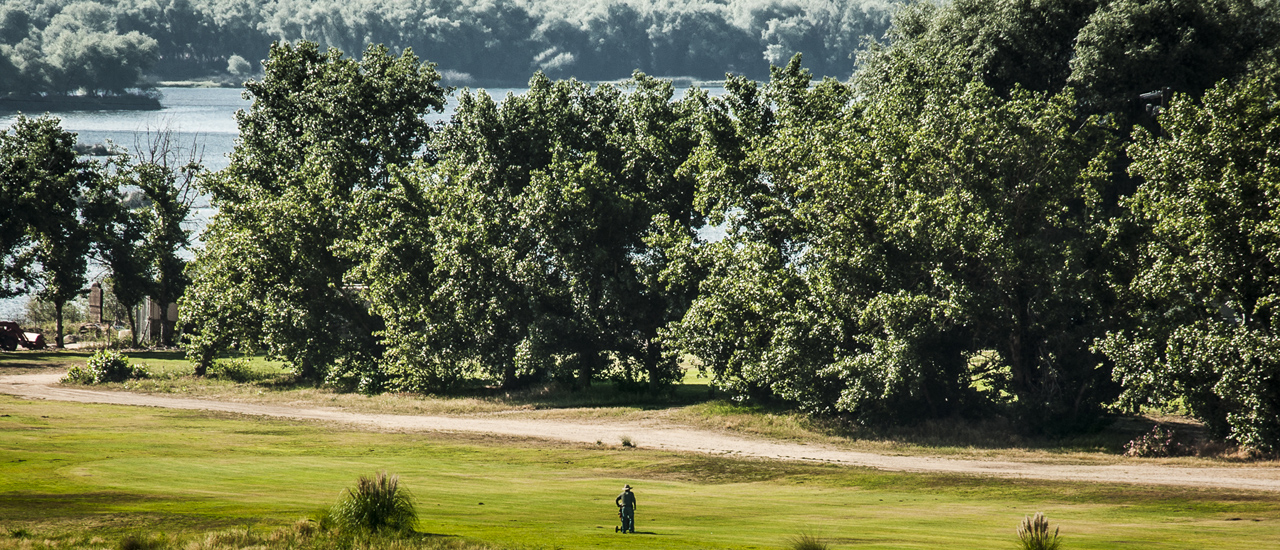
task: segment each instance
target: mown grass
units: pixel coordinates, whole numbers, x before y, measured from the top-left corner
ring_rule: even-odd
[[[396,473],[419,502],[418,532],[433,536],[401,543],[404,548],[459,542],[478,548],[783,548],[801,532],[817,537],[835,548],[1013,548],[1017,526],[1025,515],[1043,511],[1061,529],[1066,548],[1280,548],[1280,504],[1271,494],[888,473],[834,466],[746,460],[603,445],[573,445],[483,436],[375,433],[310,424],[184,411],[20,400],[0,395],[0,548],[24,548],[20,540],[3,534],[23,530],[22,541],[55,541],[59,547],[115,548],[127,536],[161,536],[181,549],[220,533],[244,531],[264,539],[333,504],[356,476],[383,470]],[[612,500],[624,482],[634,485],[639,496],[637,535],[626,539],[613,533],[616,517]],[[269,541],[264,548],[309,547]]]

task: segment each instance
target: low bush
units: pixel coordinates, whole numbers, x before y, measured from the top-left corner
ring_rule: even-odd
[[[1017,531],[1023,550],[1057,550],[1061,545],[1058,528],[1054,528],[1051,535],[1049,531],[1049,523],[1042,513],[1037,512],[1034,517],[1025,517]]]
[[[99,384],[115,382],[123,382],[130,379],[144,379],[150,377],[150,373],[145,367],[132,365],[127,357],[115,350],[102,350],[91,356],[83,367],[77,365],[70,368],[61,383],[84,384]]]
[[[1151,431],[1132,440],[1125,445],[1125,456],[1132,457],[1167,457],[1185,454],[1185,447],[1176,441],[1176,435],[1173,430],[1156,425]]]
[[[398,477],[380,471],[375,477],[359,476],[355,489],[348,489],[339,501],[330,511],[330,516],[336,526],[342,531],[373,532],[383,531],[410,532],[417,520],[417,514],[414,502],[408,491],[398,486]]]
[[[206,376],[209,378],[226,380],[238,383],[243,383],[255,380],[257,376],[250,365],[248,360],[244,358],[237,358],[226,361],[218,361],[208,369]]]

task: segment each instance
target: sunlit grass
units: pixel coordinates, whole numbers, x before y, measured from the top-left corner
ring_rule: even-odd
[[[247,363],[251,375],[245,383],[216,377],[194,378],[192,366],[179,351],[126,351],[133,362],[147,367],[153,377],[94,387],[187,397],[301,407],[332,407],[352,412],[409,415],[481,415],[500,414],[507,418],[652,423],[687,426],[747,436],[815,444],[880,453],[1098,464],[1119,463],[1128,460],[1121,456],[1124,444],[1150,428],[1155,421],[1178,424],[1180,432],[1204,431],[1191,421],[1164,416],[1157,418],[1123,418],[1105,430],[1062,438],[1029,438],[999,420],[945,419],[886,429],[867,429],[838,418],[815,417],[778,407],[745,405],[724,400],[707,385],[709,381],[689,366],[681,383],[670,392],[659,395],[623,391],[603,380],[584,390],[547,383],[511,392],[481,386],[453,395],[387,393],[371,396],[344,392],[296,380],[280,362],[267,361],[262,356],[239,358]],[[0,353],[0,374],[53,371],[86,361],[91,351]],[[1243,465],[1239,457],[1225,453],[1217,458],[1184,457],[1141,459],[1148,462],[1185,465]]]
[[[1058,483],[951,476],[885,473],[846,467],[726,458],[604,445],[558,444],[490,436],[374,433],[309,424],[160,409],[18,400],[0,396],[0,540],[0,548],[20,548],[2,534],[23,528],[31,541],[103,538],[102,548],[112,547],[129,533],[159,533],[188,547],[213,533],[244,531],[264,539],[332,504],[357,475],[380,470],[394,471],[419,502],[418,532],[448,536],[440,540],[477,541],[500,548],[786,548],[797,533],[806,532],[835,548],[1013,548],[1018,543],[1016,528],[1024,516],[1041,510],[1054,519],[1068,549],[1115,548],[1118,539],[1140,548],[1260,548],[1280,546],[1280,504],[1270,495],[1243,492]],[[631,483],[640,499],[635,539],[613,534],[616,517],[613,499],[622,483]]]

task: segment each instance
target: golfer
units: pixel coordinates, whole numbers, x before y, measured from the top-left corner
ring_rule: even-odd
[[[629,484],[625,485],[622,493],[616,498],[615,503],[619,508],[619,515],[622,523],[621,530],[622,533],[635,533],[634,526],[634,516],[636,505],[636,498]]]

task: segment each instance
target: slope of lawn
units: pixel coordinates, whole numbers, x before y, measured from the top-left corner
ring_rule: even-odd
[[[173,538],[228,529],[265,531],[292,524],[331,504],[359,475],[385,470],[395,473],[420,502],[420,532],[512,548],[783,548],[802,531],[826,540],[835,548],[1013,548],[1015,527],[1024,515],[1043,510],[1067,540],[1067,548],[1280,548],[1280,502],[1271,494],[1019,481],[886,473],[842,467],[739,460],[604,445],[582,446],[461,435],[377,433],[311,424],[145,408],[30,401],[0,395],[0,548],[20,546],[4,542],[7,533],[52,541],[93,533],[105,548],[131,533],[159,531]],[[637,536],[614,535],[616,519],[612,500],[624,482],[633,484],[639,497]]]
[[[354,412],[420,415],[462,415],[500,412],[511,417],[581,420],[609,419],[680,424],[705,429],[775,439],[814,442],[850,449],[880,453],[1023,460],[1052,460],[1079,463],[1121,463],[1124,443],[1149,430],[1156,421],[1175,430],[1201,456],[1160,459],[1155,461],[1183,465],[1247,466],[1262,464],[1255,460],[1242,460],[1230,447],[1204,447],[1204,427],[1184,417],[1160,416],[1122,417],[1102,431],[1055,438],[1028,438],[1013,426],[995,421],[944,420],[889,430],[870,430],[832,419],[813,418],[790,410],[726,402],[708,387],[708,381],[690,367],[683,381],[662,395],[621,391],[608,381],[599,381],[586,391],[570,391],[551,383],[511,393],[478,384],[451,395],[423,395],[391,392],[372,396],[296,381],[281,364],[258,356],[236,360],[240,369],[235,377],[213,369],[208,377],[193,377],[193,368],[181,351],[141,350],[125,352],[133,363],[145,365],[154,376],[149,379],[101,385],[94,388],[303,407],[335,407]],[[0,353],[0,375],[59,371],[73,365],[83,364],[93,352],[89,350]]]

